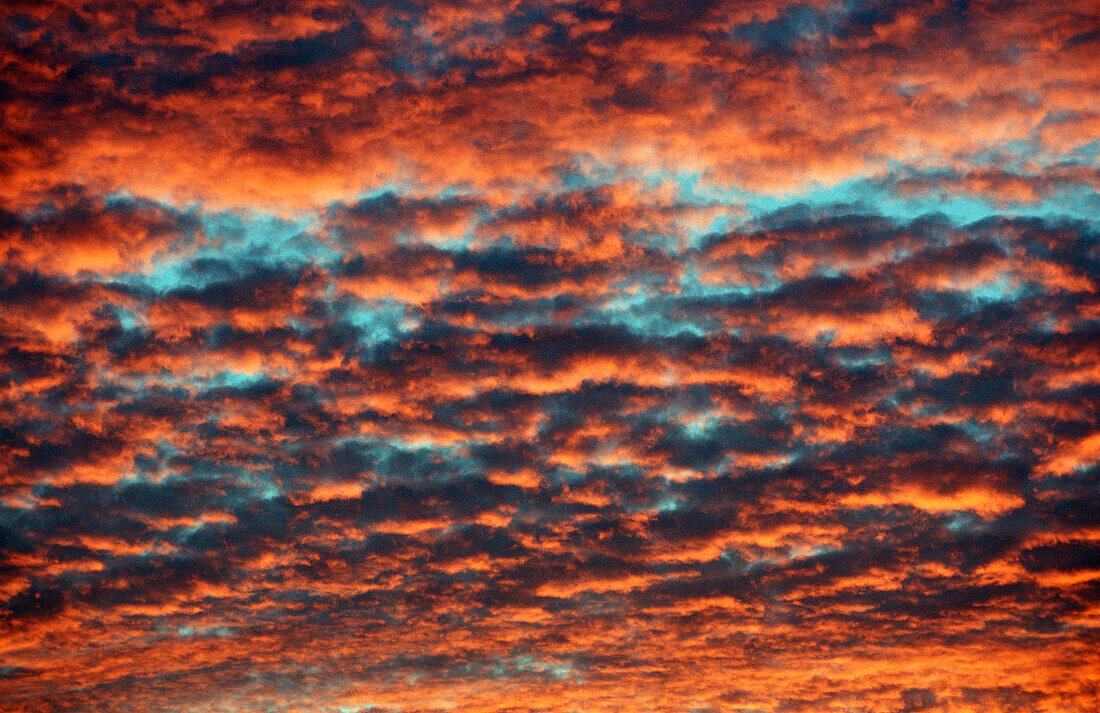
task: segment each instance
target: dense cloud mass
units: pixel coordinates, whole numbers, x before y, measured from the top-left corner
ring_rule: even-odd
[[[1100,704],[1100,11],[1093,0],[404,1],[202,2],[195,0],[8,0],[0,13],[0,708],[12,711],[366,713],[650,711],[708,713],[1089,713]]]

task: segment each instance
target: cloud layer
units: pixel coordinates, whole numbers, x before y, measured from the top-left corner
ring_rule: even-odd
[[[940,712],[1093,710],[1100,696],[1100,184],[1099,18],[1091,2],[738,2],[156,3],[8,2],[0,12],[0,160],[7,167],[0,191],[0,697],[12,711],[524,711]]]

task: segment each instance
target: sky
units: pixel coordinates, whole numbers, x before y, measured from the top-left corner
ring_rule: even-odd
[[[274,0],[6,0],[0,7],[0,709],[17,713],[614,713],[1091,713],[1100,707],[1100,8],[1091,0],[576,0]]]

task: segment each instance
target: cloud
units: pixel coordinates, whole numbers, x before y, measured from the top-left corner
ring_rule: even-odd
[[[540,711],[595,710],[868,711],[1084,710],[1096,695],[1098,406],[1096,329],[1100,234],[1090,213],[1095,177],[1091,10],[1082,3],[511,3],[94,3],[4,6],[0,209],[0,695],[18,710]]]

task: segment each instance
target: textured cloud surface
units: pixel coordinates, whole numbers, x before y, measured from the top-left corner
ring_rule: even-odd
[[[1100,34],[1100,13],[1092,0],[1044,1],[433,2],[8,1],[0,10],[0,704],[10,711],[420,713],[454,711],[821,713],[1089,712],[1100,706]]]

